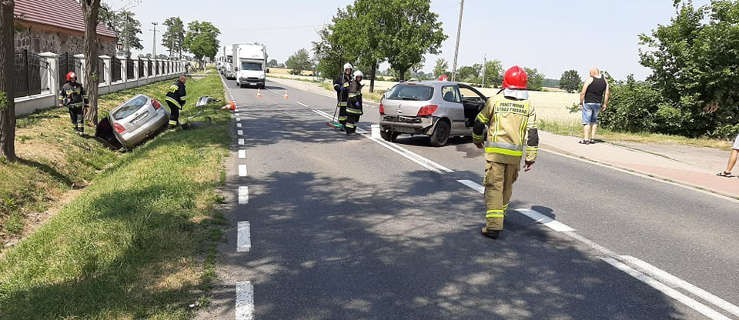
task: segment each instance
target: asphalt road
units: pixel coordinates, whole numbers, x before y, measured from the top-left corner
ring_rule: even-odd
[[[533,172],[521,174],[514,188],[512,208],[531,209],[570,228],[549,228],[516,211],[508,215],[502,238],[494,241],[478,234],[485,210],[481,194],[458,181],[482,182],[483,156],[467,139],[454,139],[449,146],[433,148],[424,137],[401,137],[395,147],[358,135],[348,136],[327,126],[325,113],[332,114],[336,100],[269,82],[267,90],[234,88],[233,80],[227,82],[240,110],[235,115],[242,127],[235,127],[234,159],[229,160],[229,200],[237,201],[236,189],[248,187],[248,199],[233,207],[231,225],[219,264],[219,284],[212,306],[200,318],[244,318],[244,309],[255,319],[706,319],[737,318],[734,304],[739,304],[738,203],[542,151]],[[377,119],[376,107],[367,106],[360,127],[368,130]],[[238,234],[238,223],[249,221],[249,232]],[[235,288],[248,282],[250,292],[245,296]],[[659,278],[661,269],[679,279]]]

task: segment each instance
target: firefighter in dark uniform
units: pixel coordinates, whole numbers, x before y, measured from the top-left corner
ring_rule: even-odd
[[[359,121],[360,116],[363,114],[362,105],[362,92],[361,92],[363,85],[361,82],[363,78],[363,73],[358,70],[353,73],[353,79],[350,83],[348,91],[347,108],[346,106],[347,118],[345,128],[346,133],[349,134],[356,132],[356,126]]]
[[[84,89],[81,84],[77,82],[77,75],[73,72],[68,72],[65,77],[66,81],[60,90],[58,97],[60,107],[66,106],[69,112],[71,121],[75,128],[75,131],[80,135],[84,135],[84,116],[83,112],[84,108],[88,103],[88,98]]]
[[[184,106],[186,102],[186,85],[185,87],[186,78],[184,75],[180,75],[177,81],[168,88],[165,99],[171,111],[169,124],[170,128],[178,127],[180,126],[179,117],[179,112]]]
[[[349,86],[352,80],[352,74],[353,66],[349,63],[344,64],[344,65],[344,72],[340,76],[335,79],[334,84],[334,88],[337,93],[337,103],[339,110],[339,116],[338,120],[341,125],[345,125],[347,118],[347,110]]]

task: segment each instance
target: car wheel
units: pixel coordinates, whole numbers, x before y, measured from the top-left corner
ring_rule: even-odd
[[[449,139],[450,131],[451,127],[448,121],[441,119],[443,120],[439,120],[430,138],[431,145],[436,147],[440,147],[446,145]]]
[[[382,130],[380,134],[383,139],[390,142],[395,142],[399,134],[398,132],[395,132],[387,130]]]

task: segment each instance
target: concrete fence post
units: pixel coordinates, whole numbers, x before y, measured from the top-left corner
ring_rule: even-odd
[[[79,60],[80,62],[80,69],[77,73],[78,78],[78,82],[84,84],[85,82],[85,72],[86,68],[85,67],[86,63],[86,59],[84,55],[82,54],[78,54],[74,55],[75,60]]]
[[[38,55],[46,61],[48,67],[46,68],[47,78],[46,76],[47,82],[46,86],[52,94],[56,94],[60,89],[59,82],[59,55],[51,52],[45,52]]]
[[[110,90],[112,82],[112,72],[111,57],[106,55],[102,55],[98,57],[103,60],[103,70],[99,70],[99,74],[104,77],[103,79],[105,80],[103,86],[107,87],[107,93],[110,93]]]

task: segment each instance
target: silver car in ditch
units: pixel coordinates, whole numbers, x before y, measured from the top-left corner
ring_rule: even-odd
[[[444,146],[448,141],[449,137],[456,136],[471,136],[474,119],[487,102],[487,97],[469,85],[455,82],[443,81],[424,81],[422,82],[405,82],[396,85],[386,92],[380,103],[380,125],[382,138],[388,141],[395,141],[399,134],[428,135],[432,146]]]
[[[145,140],[145,139],[158,133],[164,129],[169,121],[169,112],[164,108],[160,102],[145,95],[139,94],[112,110],[109,115],[109,120],[116,138],[122,145],[129,149]]]

